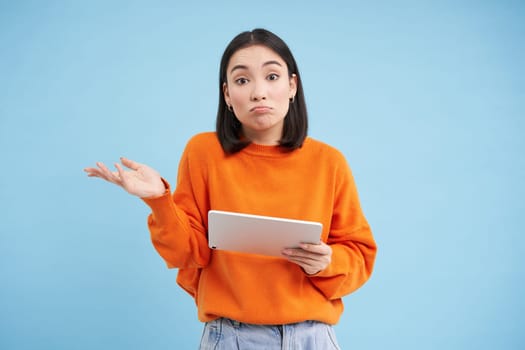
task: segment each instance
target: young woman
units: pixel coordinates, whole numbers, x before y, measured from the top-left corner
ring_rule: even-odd
[[[307,136],[307,114],[299,70],[287,45],[278,37],[267,30],[257,29],[237,35],[227,47],[221,60],[219,89],[220,94],[216,126],[216,131],[195,135],[188,143],[180,160],[177,184],[172,194],[169,184],[152,168],[124,158],[113,173],[103,163],[97,163],[97,167],[85,169],[89,176],[99,177],[120,186],[131,194],[142,198],[152,211],[148,223],[153,244],[169,267],[179,268],[177,283],[196,299],[199,320],[205,323],[200,349],[339,349],[332,327],[337,323],[343,310],[342,297],[354,291],[364,284],[372,273],[376,251],[376,245],[368,224],[362,212],[352,174],[342,154],[332,147]],[[212,209],[320,222],[323,226],[322,239],[318,244],[303,244],[300,248],[283,250],[282,257],[269,257],[209,249],[207,239],[207,213]]]

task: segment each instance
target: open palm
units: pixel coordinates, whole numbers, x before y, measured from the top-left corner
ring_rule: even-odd
[[[126,170],[119,164],[115,162],[116,171],[110,171],[102,162],[97,162],[95,167],[90,167],[83,169],[90,177],[98,177],[121,187],[129,193],[136,196],[143,198],[160,196],[164,193],[166,189],[158,172],[150,167],[125,158],[121,158],[121,164],[130,170]]]

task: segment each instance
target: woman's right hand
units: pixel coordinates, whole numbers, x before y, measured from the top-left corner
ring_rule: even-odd
[[[135,162],[125,158],[121,158],[121,164],[130,170],[126,170],[119,164],[115,162],[116,171],[112,172],[101,162],[96,163],[96,168],[89,167],[84,169],[89,177],[98,177],[121,187],[129,193],[136,196],[143,198],[159,197],[165,193],[166,188],[158,172],[149,166]]]

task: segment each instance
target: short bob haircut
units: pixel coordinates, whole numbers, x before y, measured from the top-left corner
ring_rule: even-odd
[[[241,139],[241,124],[232,111],[230,111],[225,101],[223,93],[223,84],[227,82],[227,68],[231,58],[238,50],[252,46],[261,45],[266,47],[272,50],[280,56],[285,62],[287,66],[288,72],[290,79],[294,73],[297,78],[297,90],[295,96],[290,102],[290,106],[287,114],[284,120],[283,133],[279,144],[284,150],[291,151],[301,147],[307,135],[308,123],[307,110],[300,75],[296,62],[289,48],[283,40],[268,30],[262,29],[255,29],[251,31],[242,32],[233,39],[226,48],[223,54],[220,65],[219,98],[219,103],[216,124],[216,129],[219,140],[224,151],[228,154],[233,154],[241,150],[250,144],[250,141]]]

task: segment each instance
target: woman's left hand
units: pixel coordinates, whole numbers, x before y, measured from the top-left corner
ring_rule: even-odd
[[[283,254],[289,261],[297,264],[304,270],[306,274],[313,275],[325,269],[331,263],[332,250],[330,246],[323,242],[318,243],[320,244],[313,244],[301,243],[299,248],[288,248],[283,250]]]

